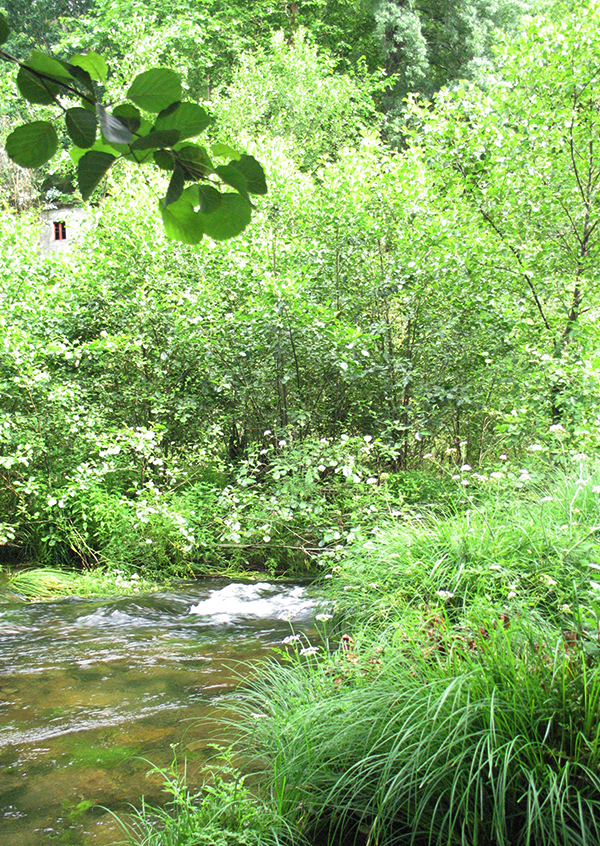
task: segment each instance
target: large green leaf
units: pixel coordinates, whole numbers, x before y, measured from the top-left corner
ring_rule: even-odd
[[[94,143],[96,138],[97,124],[96,118],[94,114],[80,107],[68,109],[65,115],[66,128],[69,136],[75,145],[81,148],[90,148]]]
[[[32,103],[42,105],[47,105],[53,103],[55,95],[60,91],[59,85],[48,80],[41,78],[31,71],[21,66],[17,76],[17,86],[24,99]]]
[[[180,166],[175,166],[168,188],[165,200],[165,205],[169,205],[177,201],[181,197],[184,187],[184,182],[185,182],[183,170]]]
[[[132,133],[136,133],[139,129],[142,122],[140,112],[133,105],[125,103],[126,104],[121,104],[113,108],[113,115],[122,121]]]
[[[220,206],[222,197],[223,196],[217,189],[210,185],[198,185],[198,193],[199,211],[205,214],[210,214],[215,211]]]
[[[136,139],[131,145],[131,150],[140,150],[155,149],[171,147],[179,141],[179,130],[160,130],[162,131],[151,132],[147,135]]]
[[[248,198],[247,181],[244,175],[232,166],[232,164],[227,165],[222,165],[215,168],[215,172],[223,182],[236,190],[236,191]]]
[[[114,146],[106,143],[100,139],[97,139],[92,147],[92,151],[95,151],[107,153],[113,156],[117,156],[120,151],[117,151]],[[74,164],[77,164],[82,157],[90,150],[84,148],[84,149],[74,146],[69,151],[69,155]]]
[[[165,200],[159,200],[159,206],[161,215],[167,236],[172,239],[187,244],[197,244],[202,239],[204,231],[200,214],[195,212],[190,202],[186,198],[182,197],[177,201],[167,206]]]
[[[180,99],[182,91],[180,78],[174,71],[164,68],[155,68],[139,74],[134,80],[127,93],[127,98],[140,108],[149,112],[160,112]]]
[[[248,191],[253,194],[263,195],[268,192],[264,170],[257,160],[252,156],[244,154],[238,159],[230,162],[230,167],[234,168],[240,172],[245,177]]]
[[[10,31],[6,17],[4,14],[0,13],[0,45],[5,43],[9,36]]]
[[[39,167],[49,160],[56,152],[58,145],[58,137],[51,123],[44,121],[35,121],[17,127],[8,137],[6,143],[6,151],[9,157],[17,164],[25,168],[34,168]]]
[[[214,167],[206,151],[203,147],[192,145],[187,145],[177,151],[177,160],[183,168],[187,179],[197,180],[214,172]]]
[[[128,145],[133,139],[133,135],[129,128],[122,119],[111,114],[101,105],[97,103],[96,112],[100,123],[102,134],[105,140],[112,144],[119,144]]]
[[[69,63],[81,68],[87,72],[94,81],[106,81],[108,69],[107,64],[104,58],[93,50],[85,54],[77,54],[70,58]]]
[[[221,194],[221,201],[217,209],[209,214],[199,213],[203,229],[206,235],[217,241],[226,240],[236,236],[242,232],[251,220],[251,204],[243,197],[236,193]]]
[[[240,153],[239,153],[228,145],[220,142],[218,142],[212,146],[211,150],[214,156],[224,158],[232,159],[236,159],[236,160],[240,158]]]
[[[212,120],[205,109],[195,103],[189,102],[177,102],[159,113],[154,126],[154,130],[179,130],[180,140],[196,136],[209,126]]]
[[[107,152],[93,151],[88,151],[85,155],[80,158],[78,164],[78,182],[80,191],[83,199],[87,201],[116,158],[117,157]]]
[[[175,166],[175,159],[173,153],[169,151],[158,149],[153,154],[153,158],[158,167],[167,171],[172,171]]]
[[[58,81],[67,82],[73,80],[73,76],[65,66],[65,64],[38,51],[33,51],[26,63],[27,67]]]

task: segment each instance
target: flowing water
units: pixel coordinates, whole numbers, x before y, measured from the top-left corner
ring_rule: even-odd
[[[240,683],[240,661],[254,662],[267,655],[291,630],[309,632],[315,604],[303,587],[262,584],[186,583],[173,592],[97,600],[73,599],[27,604],[0,597],[0,845],[5,846],[105,846],[124,839],[109,810],[121,815],[144,794],[149,802],[161,801],[161,778],[148,775],[150,763],[169,768],[175,752],[179,760],[187,759],[188,780],[192,786],[215,741],[228,740],[218,716],[226,695]]]

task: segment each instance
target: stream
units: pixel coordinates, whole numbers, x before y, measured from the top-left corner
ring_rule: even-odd
[[[110,810],[122,816],[145,795],[150,804],[162,801],[160,776],[147,776],[152,765],[170,768],[175,752],[179,761],[186,759],[189,787],[197,786],[202,764],[213,752],[212,742],[228,742],[224,728],[218,719],[220,703],[240,682],[240,662],[257,662],[292,631],[311,633],[315,602],[303,586],[202,581],[184,584],[169,592],[102,599],[73,598],[28,604],[0,596],[0,843],[4,846],[107,846],[124,840]]]

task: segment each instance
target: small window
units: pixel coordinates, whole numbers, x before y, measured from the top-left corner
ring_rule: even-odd
[[[62,240],[66,240],[66,226],[65,221],[54,221],[54,240],[60,241]]]

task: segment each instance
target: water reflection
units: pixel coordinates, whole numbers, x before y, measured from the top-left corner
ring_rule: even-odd
[[[206,583],[185,585],[175,592],[102,600],[72,599],[27,605],[3,601],[0,608],[0,842],[16,846],[46,846],[50,844],[113,844],[120,838],[110,816],[98,804],[121,812],[144,795],[155,800],[159,797],[159,781],[146,778],[149,767],[142,757],[164,767],[171,765],[174,743],[193,761],[187,768],[192,778],[209,752],[209,744],[224,735],[215,718],[221,697],[239,682],[239,661],[257,661],[290,632],[290,624],[296,630],[309,630],[315,604],[304,587],[263,584]]]

